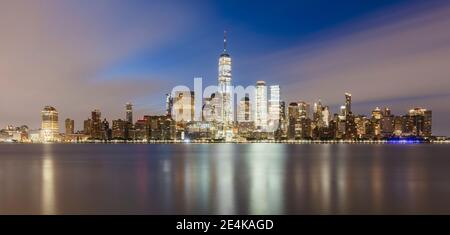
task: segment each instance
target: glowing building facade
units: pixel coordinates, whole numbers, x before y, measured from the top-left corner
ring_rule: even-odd
[[[133,107],[132,103],[127,103],[126,106],[126,121],[129,123],[133,123]]]
[[[253,121],[251,118],[251,105],[249,96],[245,96],[240,100],[238,108],[238,112],[237,121],[240,122],[248,122]]]
[[[267,98],[267,89],[265,81],[258,81],[256,85],[255,110],[254,116],[255,120],[255,124],[256,128],[261,130],[265,130],[267,129],[268,119]]]
[[[351,100],[352,96],[350,93],[345,93],[345,114],[346,118],[352,111],[351,110],[352,98]]]
[[[172,116],[173,114],[173,119],[178,123],[183,122],[181,123],[186,123],[192,121],[194,121],[194,106],[195,108],[194,101],[194,92],[192,91],[177,91],[175,94],[173,107]]]
[[[44,142],[55,142],[59,140],[59,126],[58,113],[56,109],[54,107],[50,106],[45,106],[41,113],[42,118],[41,127],[41,140]]]
[[[432,135],[432,112],[433,111],[422,108],[415,108],[408,111],[408,119],[412,126],[410,133],[411,132],[416,136],[427,137],[431,137]]]
[[[74,120],[67,118],[65,121],[65,134],[68,135],[74,134]]]
[[[278,85],[272,85],[269,87],[270,95],[269,102],[268,125],[270,129],[270,130],[274,131],[278,128],[280,119],[280,86]]]
[[[223,125],[225,130],[229,128],[232,124],[233,120],[233,112],[231,84],[232,78],[232,61],[230,56],[227,51],[227,42],[226,33],[225,31],[224,40],[224,48],[222,53],[219,58],[218,69],[218,90],[221,100],[221,108],[219,116],[220,116],[220,120]]]
[[[102,135],[102,126],[101,113],[99,109],[96,109],[91,112],[91,126],[90,131],[91,129],[90,136],[93,139],[101,139]]]

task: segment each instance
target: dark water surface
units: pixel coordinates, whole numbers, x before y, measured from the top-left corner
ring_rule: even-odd
[[[169,144],[165,145],[99,144],[71,144],[24,145],[4,144],[0,146],[0,214],[246,214],[443,214],[450,214],[450,145],[420,144],[416,145],[362,144],[304,144],[298,145],[276,144]]]

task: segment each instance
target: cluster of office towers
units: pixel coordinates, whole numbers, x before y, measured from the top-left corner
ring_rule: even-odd
[[[294,140],[303,139],[326,140],[375,140],[410,137],[417,138],[430,138],[432,135],[432,111],[421,108],[415,108],[410,110],[404,115],[400,116],[396,116],[392,114],[390,109],[386,107],[381,110],[378,106],[372,111],[370,116],[353,114],[352,109],[352,95],[349,93],[345,93],[345,104],[340,107],[339,113],[335,113],[332,117],[328,106],[324,106],[320,100],[314,104],[311,116],[310,111],[310,105],[305,102],[298,102],[290,103],[288,108],[287,133],[286,139]]]
[[[91,112],[91,117],[83,121],[83,130],[75,132],[75,122],[71,119],[65,119],[65,133],[59,133],[58,111],[53,107],[47,105],[42,111],[42,122],[40,131],[18,130],[15,137],[32,142],[54,142],[63,141],[68,142],[92,140],[138,140],[142,141],[163,140],[198,140],[231,141],[260,140],[340,140],[381,139],[412,136],[423,138],[428,138],[432,136],[432,111],[421,108],[414,108],[404,115],[395,117],[388,108],[381,109],[377,107],[372,111],[371,116],[357,115],[352,112],[352,95],[345,92],[345,104],[341,106],[339,112],[332,115],[328,106],[324,105],[320,100],[312,105],[306,102],[292,102],[288,105],[280,99],[280,85],[267,86],[265,81],[257,81],[253,89],[248,91],[234,102],[235,91],[232,85],[232,62],[231,57],[227,51],[227,39],[225,33],[224,42],[224,48],[219,58],[218,67],[218,85],[216,91],[207,97],[203,98],[200,106],[195,106],[195,95],[193,91],[176,91],[166,95],[166,111],[164,115],[146,115],[134,123],[133,116],[133,106],[130,102],[125,105],[125,114],[124,119],[112,120],[112,124],[102,116],[100,110],[96,109]],[[195,107],[201,107],[201,115],[195,116]],[[238,108],[234,110],[235,103]]]
[[[218,82],[217,91],[202,99],[202,104],[198,106],[195,105],[195,96],[200,94],[195,94],[194,91],[176,91],[166,95],[166,115],[174,120],[177,125],[177,132],[181,133],[179,137],[182,139],[213,139],[230,141],[240,138],[251,138],[252,135],[261,135],[260,133],[274,133],[277,129],[281,128],[280,118],[284,117],[285,109],[284,102],[280,100],[280,85],[272,85],[267,87],[265,81],[257,81],[256,86],[241,90],[241,98],[232,84],[232,62],[231,57],[227,51],[227,40],[225,32],[223,53],[219,56],[218,71]],[[234,97],[238,97],[237,110],[235,110]],[[196,116],[196,108],[201,107],[200,115]]]
[[[267,87],[265,81],[258,81],[252,95],[246,95],[237,100],[237,113],[233,108],[233,99],[235,95],[230,88],[232,79],[231,66],[231,58],[226,49],[226,36],[224,42],[224,50],[219,59],[218,91],[203,99],[200,118],[195,116],[195,95],[193,91],[177,91],[173,94],[168,94],[166,98],[166,115],[174,120],[177,128],[178,138],[232,140],[257,140],[261,139],[284,140],[332,140],[383,139],[397,137],[413,137],[428,138],[432,136],[432,111],[421,108],[410,109],[407,114],[400,116],[394,116],[388,108],[381,109],[377,107],[372,112],[371,116],[357,115],[352,112],[352,97],[351,93],[345,93],[345,105],[341,106],[339,112],[332,115],[328,106],[322,104],[320,100],[311,107],[309,103],[301,101],[291,103],[287,106],[285,102],[280,99],[280,85],[272,85]]]
[[[306,102],[292,102],[286,107],[284,101],[277,101],[278,105],[273,104],[272,100],[266,101],[267,105],[261,105],[267,112],[263,111],[258,114],[251,107],[248,97],[240,100],[237,119],[231,118],[229,126],[219,120],[209,119],[214,117],[203,115],[201,121],[195,121],[193,116],[189,112],[189,118],[185,116],[185,96],[167,100],[172,108],[164,115],[147,115],[133,123],[133,106],[130,102],[125,105],[125,119],[112,120],[112,125],[105,119],[101,119],[101,112],[97,109],[91,112],[91,117],[84,121],[83,130],[75,132],[73,119],[65,119],[65,133],[59,134],[59,127],[58,112],[54,107],[46,106],[42,112],[42,122],[41,129],[36,133],[29,132],[31,142],[46,142],[65,141],[69,142],[93,140],[149,140],[205,140],[228,141],[224,135],[229,131],[232,140],[244,141],[250,140],[364,140],[385,139],[401,137],[428,138],[432,137],[432,111],[421,108],[415,108],[400,116],[393,115],[389,108],[375,108],[369,116],[352,114],[352,98],[351,94],[345,93],[345,105],[341,105],[339,113],[332,115],[328,106],[322,104],[320,100],[312,105]],[[193,102],[189,96],[190,104],[187,108],[192,109]],[[207,112],[205,103],[202,107],[203,113]],[[280,94],[276,89],[275,93]]]

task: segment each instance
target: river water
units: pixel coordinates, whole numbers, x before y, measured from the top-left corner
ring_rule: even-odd
[[[0,144],[0,214],[431,214],[450,214],[450,145],[425,144],[230,144]]]

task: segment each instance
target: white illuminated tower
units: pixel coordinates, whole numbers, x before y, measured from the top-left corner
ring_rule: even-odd
[[[259,129],[264,131],[267,129],[268,119],[267,95],[267,89],[265,81],[257,81],[256,88],[256,93],[255,116],[254,114],[255,122],[255,126]]]
[[[270,94],[268,112],[269,110],[268,117],[268,124],[271,131],[275,131],[278,127],[278,125],[280,118],[280,109],[281,111],[280,102],[280,86],[278,85],[271,85],[269,88]]]
[[[226,30],[224,33],[224,48],[222,53],[219,58],[218,69],[218,91],[221,98],[221,111],[219,115],[219,121],[223,124],[223,128],[224,134],[230,129],[233,123],[232,95],[231,90],[232,70],[231,65],[232,63],[230,55],[227,52],[227,43]]]

